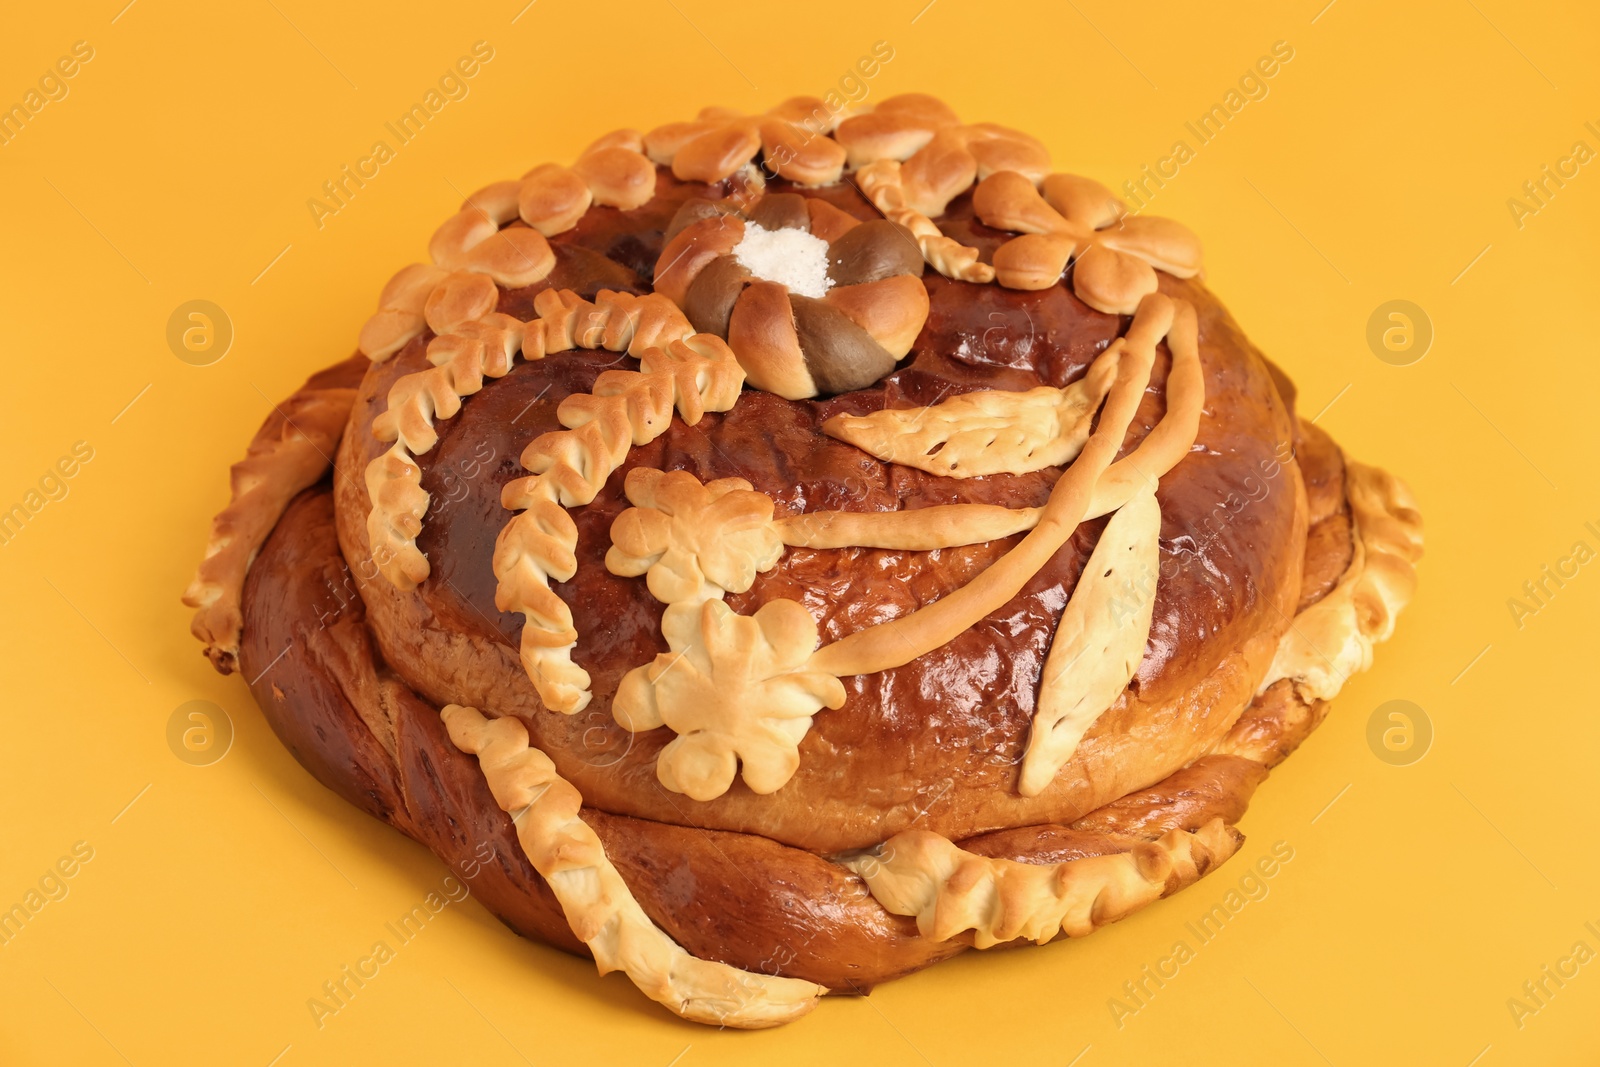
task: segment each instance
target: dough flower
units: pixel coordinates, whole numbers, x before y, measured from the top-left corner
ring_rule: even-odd
[[[724,794],[731,785],[741,761],[745,782],[755,794],[770,794],[785,785],[799,766],[798,746],[821,707],[839,708],[846,696],[838,677],[805,668],[817,641],[817,625],[802,605],[785,599],[767,603],[752,616],[739,616],[718,599],[698,605],[680,604],[669,607],[663,615],[663,632],[673,650],[626,674],[614,699],[613,712],[620,724],[636,732],[666,725],[679,735],[658,754],[657,778],[665,788],[704,802]]]
[[[740,478],[725,478],[702,484],[689,472],[636,468],[628,473],[624,492],[636,506],[625,511],[614,521],[605,566],[615,574],[629,577],[644,574],[651,594],[666,605],[722,598],[724,591],[743,592],[750,588],[757,572],[772,570],[785,547],[773,522],[772,498],[753,491],[750,483]]]

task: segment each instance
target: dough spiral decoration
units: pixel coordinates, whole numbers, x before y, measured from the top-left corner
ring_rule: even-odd
[[[494,311],[496,287],[483,276],[459,271],[442,279],[426,303],[427,322],[439,334],[428,344],[427,357],[434,367],[400,377],[389,390],[387,409],[373,421],[373,431],[380,441],[394,441],[392,448],[369,463],[364,476],[373,506],[367,520],[369,548],[381,573],[400,590],[414,589],[429,573],[428,561],[415,544],[429,503],[414,456],[428,452],[437,441],[434,418],[450,418],[459,411],[461,399],[482,389],[485,377],[496,378],[509,373],[518,350],[529,361],[576,347],[604,347],[617,351],[642,350],[658,341],[688,335],[688,325],[667,300],[602,290],[592,304],[567,291],[545,290],[534,299],[539,317],[527,323]],[[489,284],[485,294],[478,283]]]
[[[550,580],[568,581],[576,572],[577,527],[565,509],[590,503],[633,446],[648,443],[667,429],[675,406],[686,423],[696,424],[706,411],[727,411],[737,400],[745,376],[724,341],[710,334],[696,334],[658,346],[643,347],[647,334],[617,324],[619,328],[564,332],[560,340],[584,346],[638,350],[639,371],[612,370],[601,373],[592,393],[571,395],[559,404],[556,415],[566,429],[540,435],[523,451],[520,463],[534,475],[509,482],[501,493],[503,506],[517,511],[498,536],[494,554],[497,607],[525,615],[520,646],[521,661],[546,707],[569,715],[582,710],[591,699],[588,674],[570,659],[577,637],[569,608],[550,587]],[[557,330],[578,319],[571,316],[558,320]]]

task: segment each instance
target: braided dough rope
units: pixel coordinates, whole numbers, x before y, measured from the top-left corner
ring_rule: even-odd
[[[460,408],[462,398],[481,390],[485,377],[498,378],[509,372],[519,349],[527,359],[543,358],[542,333],[507,315],[492,312],[481,318],[455,325],[429,342],[427,356],[433,367],[400,377],[390,389],[387,409],[372,422],[377,440],[394,442],[389,450],[370,461],[365,472],[365,482],[372,505],[367,518],[368,548],[382,575],[400,590],[412,590],[429,575],[429,563],[415,543],[431,498],[421,487],[421,471],[413,456],[429,452],[438,439],[432,419],[452,417]]]
[[[1351,461],[1345,467],[1346,493],[1351,510],[1354,554],[1350,565],[1332,592],[1299,614],[1281,640],[1272,663],[1257,692],[1265,692],[1273,683],[1288,677],[1305,703],[1333,699],[1349,676],[1371,667],[1374,645],[1390,638],[1399,612],[1410,601],[1416,586],[1415,566],[1423,551],[1422,521],[1414,497],[1403,481],[1380,469]]]
[[[856,179],[861,192],[890,220],[904,226],[915,238],[926,262],[940,274],[952,279],[982,284],[995,280],[995,268],[978,261],[979,251],[944,235],[928,216],[909,206],[901,174],[901,164],[893,160],[881,160],[858,170]]]
[[[478,757],[480,768],[498,806],[512,817],[523,851],[558,899],[574,933],[590,948],[600,975],[621,969],[644,994],[685,1019],[702,1023],[748,1029],[777,1026],[808,1014],[829,990],[808,981],[753,973],[691,956],[650,920],[607,855],[598,836],[580,817],[582,798],[577,789],[559,776],[547,754],[529,745],[526,728],[514,718],[487,719],[474,708],[448,705],[440,713],[456,748]]]
[[[251,441],[245,458],[231,466],[231,502],[214,517],[204,556],[182,598],[184,605],[197,609],[190,630],[205,646],[204,652],[220,673],[231,673],[237,663],[242,632],[242,594],[246,571],[293,497],[320,480],[332,464],[332,456],[356,398],[356,388],[301,388],[269,417]]]
[[[1234,853],[1238,843],[1219,816],[1192,833],[1173,828],[1154,842],[1141,842],[1127,852],[1085,858],[1053,864],[1031,864],[974,855],[932,831],[902,831],[877,848],[845,859],[844,864],[863,878],[874,897],[890,913],[915,917],[921,935],[942,942],[971,929],[975,948],[986,949],[1024,937],[1042,945],[1061,933],[1079,938],[1189,884]]]
[[[1057,284],[1069,262],[1076,258],[1072,287],[1079,298],[1095,309],[1116,314],[1131,313],[1145,295],[1157,290],[1156,268],[1180,278],[1192,277],[1201,270],[1201,247],[1195,235],[1181,224],[1162,218],[1126,215],[1126,205],[1100,183],[1075,175],[1055,174],[1044,179],[1042,197],[1032,176],[1002,170],[983,179],[974,192],[973,207],[979,219],[988,226],[1022,233],[995,250],[993,263],[996,281],[1009,288],[1040,290]]]
[[[542,359],[548,353],[604,344],[618,351],[634,346],[640,351],[660,340],[680,337],[692,332],[675,307],[662,296],[601,291],[592,305],[569,291],[546,290],[534,298],[536,318],[527,323],[494,311],[499,291],[485,275],[457,271],[440,280],[426,304],[427,323],[438,335],[428,344],[427,357],[434,367],[400,377],[390,389],[387,409],[372,422],[375,437],[394,446],[370,462],[364,475],[372,505],[367,521],[369,552],[383,575],[400,590],[412,590],[430,574],[429,563],[415,542],[431,499],[421,487],[421,471],[413,456],[428,452],[438,440],[433,418],[451,418],[459,411],[461,399],[482,389],[485,377],[498,378],[509,372],[519,349],[527,360]]]
[[[493,563],[497,580],[496,607],[525,615],[520,645],[521,660],[546,707],[569,715],[584,709],[591,697],[588,673],[570,660],[577,638],[570,609],[550,587],[551,578],[567,582],[576,572],[577,527],[565,509],[589,504],[634,446],[649,443],[669,427],[674,405],[686,423],[695,425],[706,411],[727,411],[737,402],[745,375],[725,342],[711,334],[692,334],[681,316],[640,319],[614,313],[618,305],[590,305],[565,292],[561,308],[547,316],[546,353],[577,346],[627,352],[640,358],[640,371],[607,370],[598,377],[592,393],[568,396],[557,408],[557,419],[568,429],[543,434],[527,446],[519,460],[534,475],[509,482],[502,491],[502,506],[517,512],[498,535]]]

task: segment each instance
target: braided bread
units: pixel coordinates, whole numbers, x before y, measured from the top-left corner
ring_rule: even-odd
[[[252,442],[189,593],[197,635],[220,670],[242,667],[278,733],[319,780],[455,863],[474,856],[473,892],[517,931],[592,957],[680,1016],[713,1025],[772,1026],[810,1012],[824,993],[853,993],[973,948],[1082,935],[1197,880],[1239,848],[1238,823],[1256,785],[1311,731],[1350,672],[1367,668],[1413,590],[1422,534],[1414,502],[1398,479],[1355,463],[1293,413],[1294,394],[1202,284],[1199,241],[1176,223],[1136,216],[1094,180],[1055,172],[1040,142],[999,125],[966,123],[934,98],[907,94],[847,113],[801,97],[756,116],[709,108],[690,122],[603,135],[568,164],[545,164],[477,191],[431,237],[429,259],[392,277],[359,335],[360,358],[308,381]]]

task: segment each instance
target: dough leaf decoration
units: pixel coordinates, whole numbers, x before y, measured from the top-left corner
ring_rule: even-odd
[[[1023,761],[1019,793],[1033,797],[1046,789],[1073,754],[1084,734],[1115,702],[1131,680],[1144,655],[1151,625],[1159,562],[1160,509],[1152,487],[1146,487],[1115,513],[1107,524],[1058,623],[1040,683],[1037,705]]]
[[[1118,350],[1110,349],[1097,358],[1083,378],[1064,388],[1042,387],[1024,391],[983,390],[957,396],[931,406],[883,410],[864,416],[838,415],[824,423],[823,431],[884,461],[912,467],[940,476],[966,478],[1005,473],[1020,474],[1066,464],[1077,456],[1088,439],[1093,418],[1117,373]]]

